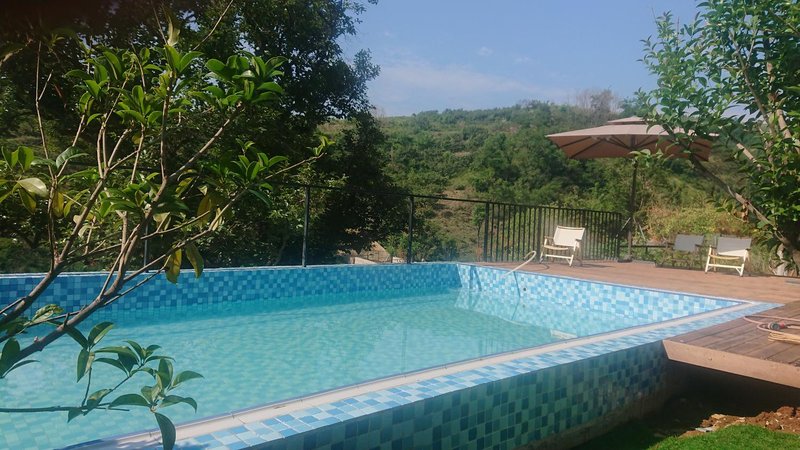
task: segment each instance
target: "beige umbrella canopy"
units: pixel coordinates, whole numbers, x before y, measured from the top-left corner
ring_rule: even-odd
[[[686,157],[685,148],[673,142],[669,134],[660,126],[656,125],[650,126],[642,119],[638,117],[629,117],[623,119],[613,120],[602,126],[548,135],[547,137],[564,151],[568,158],[575,159],[615,158],[630,157],[630,151],[649,150],[654,153],[660,150],[666,155],[676,157]],[[711,142],[696,137],[689,149],[702,160],[707,161],[711,150]]]
[[[603,158],[625,158],[633,156],[632,151],[649,150],[654,153],[660,151],[667,156],[676,157],[687,157],[689,151],[704,161],[708,160],[711,148],[711,142],[701,138],[694,138],[688,149],[672,140],[671,136],[661,126],[648,124],[642,119],[636,116],[610,121],[603,126],[547,135],[546,137],[563,150],[568,158],[581,160]],[[634,167],[629,206],[630,217],[626,225],[628,229],[628,254],[626,260],[630,260],[632,244],[632,230],[634,219],[637,164],[634,161]]]

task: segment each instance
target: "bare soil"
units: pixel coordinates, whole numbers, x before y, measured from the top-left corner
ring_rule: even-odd
[[[746,424],[760,426],[772,430],[800,434],[800,412],[797,407],[788,406],[784,406],[772,411],[768,411],[762,412],[754,416],[740,416],[716,413],[712,414],[701,422],[699,427],[686,431],[682,436],[690,436],[718,430],[728,426]]]

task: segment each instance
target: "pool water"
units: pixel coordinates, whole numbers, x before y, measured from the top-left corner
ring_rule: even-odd
[[[137,311],[101,312],[92,317],[93,323],[109,320],[117,324],[102,343],[115,346],[130,338],[144,345],[160,344],[165,354],[175,357],[176,370],[200,371],[206,378],[189,382],[175,394],[193,396],[199,405],[197,414],[188,405],[178,404],[162,411],[178,423],[379,378],[503,352],[543,345],[565,339],[639,325],[641,321],[607,312],[582,310],[529,296],[509,301],[484,292],[461,289],[359,293],[229,302],[207,305],[153,308]],[[152,415],[143,408],[134,408],[131,412],[97,411],[67,424],[66,413],[0,414],[0,448],[44,448],[61,447],[94,439],[156,427]],[[63,379],[75,380],[77,344],[64,337],[36,358],[41,362],[15,370],[0,386],[0,398],[4,407],[29,407],[77,404],[83,396],[85,380],[70,387]],[[114,385],[123,373],[99,363],[94,373],[93,390]],[[149,375],[139,374],[129,384],[129,393],[152,381]],[[48,388],[58,384],[58,392]]]

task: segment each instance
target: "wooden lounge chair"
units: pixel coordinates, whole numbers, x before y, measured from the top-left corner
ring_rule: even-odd
[[[709,247],[708,256],[705,268],[706,274],[710,268],[728,268],[735,269],[739,274],[739,276],[743,276],[744,266],[749,256],[749,251],[752,239],[745,238],[718,237],[716,246]]]
[[[703,246],[704,237],[701,235],[697,235],[677,234],[673,243],[668,248],[667,259],[674,266],[675,261],[684,257],[688,257],[689,261],[693,263],[695,256],[699,255],[700,248]]]
[[[565,259],[568,263],[571,267],[573,262],[576,257],[582,264],[581,251],[581,242],[586,228],[575,228],[571,227],[557,226],[553,236],[545,237],[540,258],[541,263],[546,257]]]

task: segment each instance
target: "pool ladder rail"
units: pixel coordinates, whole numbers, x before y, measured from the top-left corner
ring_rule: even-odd
[[[505,278],[509,276],[516,271],[532,261],[536,257],[537,253],[536,250],[532,250],[532,251],[525,255],[525,257],[531,256],[529,258],[519,265],[513,269],[503,275],[499,280],[500,281],[504,280]]]

